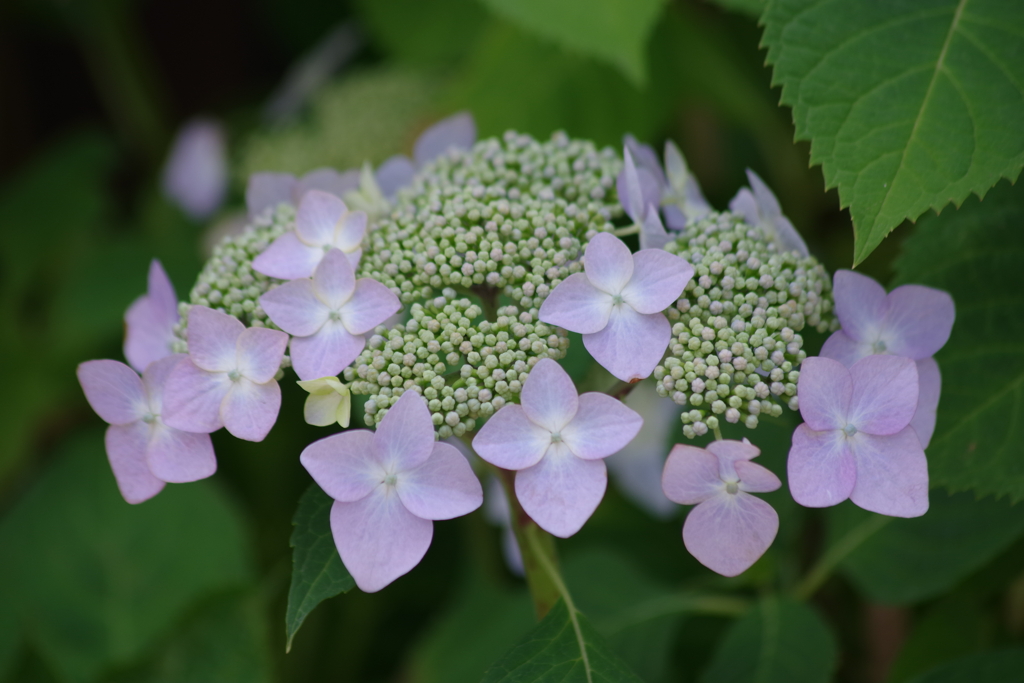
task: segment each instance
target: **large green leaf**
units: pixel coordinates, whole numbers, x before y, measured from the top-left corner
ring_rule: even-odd
[[[356,585],[342,562],[335,545],[330,526],[330,511],[334,501],[315,484],[311,484],[301,498],[293,520],[294,529],[290,541],[293,548],[293,568],[288,597],[286,620],[287,640],[286,649],[290,650],[295,635],[308,614],[322,601],[348,591]]]
[[[767,597],[730,629],[721,643],[712,662],[701,678],[702,683],[828,683],[837,665],[837,646],[831,631],[811,607],[793,600]]]
[[[957,490],[972,489],[980,495],[1007,495],[1014,501],[1024,500],[1024,289],[1020,283],[1021,264],[1024,257],[1024,182],[1013,186],[1004,183],[990,192],[983,202],[971,198],[957,211],[922,219],[906,242],[896,266],[899,283],[917,282],[946,290],[954,297],[958,314],[949,343],[936,355],[942,371],[943,388],[935,434],[927,451],[932,482]]]
[[[913,679],[910,683],[963,683],[967,681],[971,683],[1003,683],[1019,680],[1024,667],[1024,649],[1011,649],[1004,651],[981,653],[965,657],[940,667]]]
[[[915,619],[911,632],[890,669],[887,683],[903,683],[917,674],[925,672],[953,659],[983,650],[995,631],[992,615],[985,610],[980,599],[955,594],[943,599]]]
[[[539,624],[487,671],[482,683],[643,683],[609,647],[581,613],[569,609],[560,599]]]
[[[939,210],[950,202],[960,205],[971,192],[981,196],[1002,178],[1016,179],[1024,160],[1024,22],[1019,2],[1006,0],[774,0],[763,15],[768,61],[774,65],[774,83],[782,86],[782,103],[792,106],[797,138],[812,140],[811,162],[822,164],[827,186],[838,186],[841,204],[850,208],[855,228],[855,263],[862,262],[894,227],[931,209]]]
[[[590,0],[584,3],[577,0],[481,0],[495,12],[514,22],[528,31],[566,48],[608,63],[622,71],[634,85],[642,86],[646,78],[645,54],[647,40],[658,18],[664,0]]]

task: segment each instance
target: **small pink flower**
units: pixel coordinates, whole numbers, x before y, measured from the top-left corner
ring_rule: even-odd
[[[401,308],[399,298],[383,284],[368,278],[356,280],[352,265],[341,251],[333,248],[318,265],[312,278],[297,279],[270,290],[260,298],[260,304],[274,323],[292,336],[291,353],[293,366],[300,379],[308,380],[337,375],[355,359],[365,346],[364,334],[383,322]]]
[[[235,437],[251,441],[261,441],[275,424],[281,401],[280,387],[274,378],[281,364],[288,339],[284,332],[263,328],[247,328],[234,317],[202,306],[193,306],[189,313],[188,338],[189,356],[176,365],[168,377],[164,396],[165,422],[170,426],[189,432],[210,433],[223,426]]]
[[[144,371],[150,363],[172,354],[171,345],[174,339],[174,328],[179,319],[177,298],[171,282],[159,261],[153,258],[149,268],[147,293],[134,301],[127,310],[124,317],[126,332],[123,350],[128,363],[138,372]]]
[[[300,178],[286,173],[256,173],[250,176],[246,191],[246,200],[250,218],[254,218],[267,208],[272,208],[282,203],[289,203],[297,207],[306,193],[315,190],[326,192],[340,198],[347,192],[356,189],[359,184],[359,174],[357,170],[340,173],[330,168],[320,168],[309,172]]]
[[[642,425],[641,416],[608,395],[588,392],[579,397],[569,375],[552,359],[541,359],[530,372],[521,392],[521,405],[507,404],[483,426],[473,441],[473,448],[484,460],[504,469],[516,470],[515,490],[522,507],[539,526],[557,536],[565,538],[579,530],[600,503],[607,485],[607,469],[602,459],[620,450],[634,438]]]
[[[687,516],[683,529],[683,540],[688,551],[705,566],[724,576],[735,576],[745,571],[766,551],[776,536],[779,522],[777,513],[770,505],[750,494],[774,491],[781,486],[780,480],[767,469],[750,461],[761,452],[747,441],[719,440],[709,444],[706,450],[686,445],[675,445],[666,461],[662,482],[665,495],[676,503],[695,506]]]
[[[585,347],[597,361],[619,379],[632,382],[649,376],[663,356],[671,338],[671,327],[663,311],[678,299],[694,272],[693,267],[683,259],[659,249],[648,249],[632,254],[622,241],[608,233],[599,233],[588,243],[584,257],[585,272],[571,275],[556,287],[542,304],[539,314],[540,320],[582,334]]]
[[[321,488],[335,500],[331,513],[331,528],[341,559],[361,590],[374,593],[408,572],[420,562],[432,540],[433,520],[445,520],[464,515],[480,507],[483,499],[482,487],[464,456],[450,444],[435,442],[433,425],[425,400],[414,391],[407,391],[390,409],[375,432],[364,430],[348,431],[316,441],[301,452],[300,461]]]
[[[163,489],[165,482],[191,482],[211,476],[216,471],[216,462],[210,438],[207,434],[188,433],[169,426],[162,419],[164,389],[168,374],[186,356],[180,354],[165,357],[150,364],[141,378],[128,366],[114,360],[96,360],[84,362],[78,366],[77,374],[87,400],[99,416],[109,424],[105,439],[107,454],[119,488],[126,502],[136,504],[153,497]]]

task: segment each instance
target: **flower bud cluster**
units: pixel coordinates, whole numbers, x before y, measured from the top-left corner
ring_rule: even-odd
[[[783,403],[795,411],[798,406],[797,394],[798,366],[806,356],[800,331],[809,326],[823,333],[838,326],[833,311],[830,277],[814,257],[780,251],[773,240],[732,212],[714,213],[686,228],[678,238],[666,244],[665,249],[686,259],[695,267],[695,275],[674,307],[667,310],[673,336],[666,360],[654,370],[658,393],[689,409],[682,413],[684,434],[691,439],[719,426],[721,420],[756,428],[759,415],[781,416]]]

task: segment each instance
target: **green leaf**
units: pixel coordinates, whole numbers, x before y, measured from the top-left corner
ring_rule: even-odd
[[[769,0],[710,0],[715,4],[720,6],[728,10],[747,15],[756,19],[760,17]]]
[[[290,541],[293,551],[293,568],[288,597],[286,620],[287,639],[286,650],[290,650],[295,635],[309,613],[324,600],[349,591],[356,585],[342,562],[335,545],[330,526],[330,511],[334,501],[314,483],[306,491],[301,498],[293,520],[294,529]]]
[[[981,653],[965,657],[940,667],[913,679],[910,683],[962,683],[966,681],[973,683],[1005,683],[1009,681],[1018,680],[1024,667],[1024,649],[1009,649],[1001,651]]]
[[[477,36],[490,18],[478,0],[434,0],[428,3],[417,0],[357,0],[359,13],[373,36],[386,50],[389,56],[421,69],[425,66],[446,66],[459,61],[472,46]]]
[[[762,18],[769,63],[774,65],[773,83],[782,86],[781,102],[793,108],[797,139],[811,139],[811,161],[822,165],[827,187],[838,186],[841,206],[849,206],[855,229],[855,264],[864,260],[891,230],[907,219],[913,220],[929,209],[940,210],[950,202],[960,205],[971,192],[981,196],[1002,178],[1016,179],[1024,163],[1024,59],[1024,14],[1017,3],[1001,0],[925,0],[882,2],[875,0],[774,0]]]
[[[645,57],[647,40],[660,14],[664,0],[590,0],[584,3],[577,0],[482,0],[495,13],[508,19],[530,32],[565,48],[607,63],[617,68],[636,86],[642,86],[646,79]]]
[[[900,650],[897,658],[890,669],[888,683],[902,683],[916,674],[930,670],[937,665],[983,649],[995,630],[990,622],[991,616],[983,609],[981,601],[954,594],[940,601],[915,620],[912,631]]]
[[[873,600],[890,604],[912,603],[940,594],[993,558],[1024,533],[1024,505],[1013,506],[990,498],[979,500],[969,493],[948,494],[941,490],[931,490],[930,510],[924,516],[912,519],[892,519],[860,544],[841,564],[841,571]],[[875,520],[877,516],[846,503],[829,511],[830,535],[835,540],[861,525]]]
[[[487,671],[482,683],[643,683],[610,648],[580,612],[571,613],[563,600],[559,600],[539,624]]]
[[[808,605],[792,600],[769,597],[764,599],[728,631],[708,668],[701,679],[702,683],[828,683],[837,665],[837,648],[834,636],[816,612]]]
[[[983,202],[972,197],[960,210],[922,219],[905,243],[903,256],[896,263],[899,284],[914,282],[946,290],[954,297],[958,314],[949,342],[936,356],[941,368],[943,384],[936,431],[927,452],[932,483],[956,490],[972,489],[980,495],[1008,495],[1014,502],[1024,499],[1024,334],[1024,291],[1020,284],[1021,263],[1024,257],[1024,182],[1013,186],[1004,183],[993,190]]]

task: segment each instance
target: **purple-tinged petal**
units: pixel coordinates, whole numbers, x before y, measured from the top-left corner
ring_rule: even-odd
[[[660,249],[645,249],[633,255],[634,265],[633,276],[622,291],[622,299],[640,314],[660,313],[677,301],[695,272],[693,266],[683,259]]]
[[[340,309],[342,322],[348,331],[354,334],[363,334],[370,331],[396,313],[401,309],[401,303],[397,296],[386,286],[370,278],[362,278],[355,282],[354,294]]]
[[[212,372],[227,372],[235,369],[237,362],[237,338],[247,329],[238,319],[228,314],[219,312],[204,306],[196,305],[191,307],[189,313],[187,334],[190,360],[199,368]]]
[[[340,173],[336,169],[324,167],[312,170],[301,177],[294,188],[293,202],[297,207],[301,202],[302,198],[310,191],[315,190],[326,192],[340,198],[347,192],[357,189],[359,183],[358,174]]]
[[[770,237],[786,252],[796,251],[801,255],[806,257],[809,253],[806,244],[790,221],[783,214],[779,203],[775,195],[763,180],[751,170],[747,169],[746,173],[762,218],[761,226],[771,231]]]
[[[333,247],[323,258],[314,273],[312,280],[313,290],[318,298],[331,310],[337,310],[352,297],[356,284],[354,269],[347,257],[342,251]]]
[[[337,227],[332,244],[343,252],[350,253],[359,248],[366,232],[368,221],[368,215],[363,211],[351,211],[344,215]],[[359,263],[357,259],[353,267]]]
[[[410,185],[415,174],[415,167],[411,159],[400,154],[391,157],[381,164],[376,173],[376,180],[378,185],[385,197],[391,200],[400,188]]]
[[[300,240],[307,245],[319,247],[332,244],[334,240],[335,231],[339,223],[348,211],[347,206],[340,198],[332,194],[317,190],[311,190],[303,196],[296,215],[296,232]]]
[[[130,365],[141,373],[150,363],[171,354],[171,343],[174,338],[173,328],[178,321],[177,300],[173,286],[158,259],[152,259],[149,270],[147,294],[135,300],[125,314],[126,334],[124,344],[124,354]]]
[[[205,371],[194,364],[190,358],[185,358],[174,367],[167,379],[164,389],[162,419],[168,426],[190,432],[201,433],[210,433],[223,426],[220,410],[224,398],[233,385],[226,373]]]
[[[143,382],[137,373],[126,365],[117,361],[103,359],[83,362],[77,367],[77,376],[87,400],[95,412],[108,424],[121,425],[129,424],[141,419],[150,409]]]
[[[348,332],[340,321],[330,320],[312,335],[303,337],[293,337],[291,341],[291,357],[294,370],[301,380],[311,380],[329,376],[336,376],[358,357],[365,346],[365,338]]]
[[[473,440],[473,448],[482,459],[500,468],[512,470],[518,470],[533,466],[542,458],[551,442],[551,432],[530,421],[520,405],[506,404],[487,421]]]
[[[713,441],[706,446],[707,450],[720,459],[732,463],[742,460],[750,460],[760,455],[760,449],[747,441],[730,440],[717,440]]]
[[[729,207],[729,211],[735,214],[741,215],[747,224],[757,226],[761,222],[756,199],[750,189],[745,187],[740,189],[734,197],[730,200]]]
[[[620,401],[605,394],[590,392],[579,396],[577,412],[561,431],[562,440],[576,456],[588,460],[607,457],[625,447],[639,432],[644,423],[642,417]]]
[[[928,496],[929,487],[926,457],[917,435],[912,428],[908,427],[897,434],[880,436],[861,433],[851,439],[856,465],[856,483],[850,497],[855,504],[867,510],[881,514],[899,517],[918,517],[926,513],[929,505]]]
[[[623,144],[625,149],[629,151],[638,168],[646,171],[652,175],[655,179],[659,188],[667,186],[668,182],[657,155],[652,146],[640,142],[631,134],[626,133],[623,137]]]
[[[944,291],[920,285],[904,285],[893,290],[888,296],[889,307],[884,322],[883,340],[886,344],[888,353],[908,357],[916,360],[931,357],[948,341],[955,318],[955,307],[952,297]]]
[[[835,304],[835,311],[844,331],[855,341],[871,343],[878,339],[882,324],[889,307],[886,293],[883,287],[870,277],[848,270],[839,270],[834,275],[834,286],[833,293]]]
[[[263,441],[276,421],[281,403],[281,394],[279,384],[275,381],[258,384],[243,377],[233,383],[222,403],[221,412],[224,425],[228,432],[237,438],[255,442]]]
[[[255,217],[267,208],[275,207],[281,203],[291,203],[293,191],[298,182],[294,175],[283,173],[266,173],[253,173],[249,179],[246,191],[246,201],[250,218]]]
[[[666,461],[662,477],[662,488],[666,496],[675,503],[686,505],[698,504],[715,496],[725,490],[725,485],[720,476],[718,458],[704,449],[678,443],[672,449]]]
[[[150,364],[142,376],[142,380],[148,399],[149,410],[155,417],[163,413],[163,394],[167,379],[178,363],[187,358],[187,354],[173,354]]]
[[[682,230],[688,222],[697,221],[703,218],[712,211],[712,207],[704,197],[697,179],[690,171],[681,152],[673,141],[667,140],[664,153],[666,178],[676,201],[681,204],[682,211],[678,212],[682,221],[678,224],[673,224],[677,219],[670,219],[666,206],[666,218],[673,230]]]
[[[923,448],[927,448],[933,435],[936,424],[936,414],[941,392],[941,374],[937,363],[932,357],[916,361],[919,381],[919,397],[916,412],[910,423],[917,434]]]
[[[617,192],[621,206],[635,223],[642,223],[650,205],[656,207],[660,204],[661,188],[656,177],[647,170],[636,166],[632,155],[628,147],[624,149],[624,167],[617,179]]]
[[[555,361],[550,359],[541,359],[530,371],[521,391],[521,406],[529,420],[552,433],[559,432],[566,427],[577,413],[579,404],[578,394],[571,379],[564,369]]]
[[[848,368],[861,359],[873,354],[874,352],[872,344],[868,342],[858,342],[841,329],[836,331],[826,340],[821,351],[820,356],[838,361]]]
[[[587,245],[584,256],[584,267],[586,275],[594,287],[614,296],[620,294],[633,275],[634,263],[630,250],[620,239],[608,233],[598,233]]]
[[[433,523],[410,513],[393,490],[385,492],[388,487],[382,487],[372,494],[354,502],[335,502],[331,511],[331,528],[335,543],[344,565],[362,591],[370,593],[380,590],[415,567],[423,559],[432,539]]]
[[[806,507],[826,507],[838,504],[849,497],[856,480],[856,464],[847,439],[842,430],[814,431],[806,424],[800,424],[795,431],[787,465],[788,477],[791,494],[796,502]]]
[[[395,488],[402,502],[409,511],[421,518],[433,520],[447,520],[467,514],[480,507],[483,501],[482,487],[466,458],[453,446],[443,443],[435,443],[430,458],[418,467],[402,472],[398,477]]]
[[[853,382],[849,370],[839,362],[828,358],[812,357],[806,359],[802,364],[798,383],[799,409],[810,430],[822,430],[841,429],[846,426],[853,393]]]
[[[683,527],[683,541],[687,549],[699,562],[721,575],[730,577],[739,575],[756,562],[773,542],[778,530],[778,515],[769,504],[753,496],[741,492],[734,495],[722,493],[698,505],[689,513]]]
[[[664,226],[669,230],[675,232],[681,231],[688,225],[688,221],[686,215],[678,206],[669,204],[662,207],[662,213],[664,221]],[[670,239],[676,237],[670,235]]]
[[[165,483],[150,472],[146,462],[146,450],[150,432],[150,426],[141,421],[125,425],[112,425],[106,429],[105,444],[107,455],[119,489],[124,499],[131,504],[138,504],[153,497],[163,489]]]
[[[872,355],[857,362],[849,370],[853,383],[853,391],[847,420],[859,430],[876,435],[895,434],[907,426],[914,415],[918,401],[918,380],[916,364],[908,358],[888,355]]]
[[[300,456],[300,462],[320,487],[336,501],[353,502],[364,498],[381,485],[386,474],[374,454],[374,438],[373,431],[362,429],[340,433],[315,441],[304,449]]]
[[[511,527],[505,527],[502,531],[501,545],[506,565],[512,574],[521,577],[525,575],[524,565],[521,551],[515,534]]]
[[[312,280],[304,277],[280,285],[263,294],[259,299],[260,305],[273,323],[289,334],[301,337],[309,336],[317,332],[328,320],[331,312],[327,305],[316,295]]]
[[[639,314],[626,304],[614,307],[607,326],[597,333],[583,335],[584,346],[596,360],[612,374],[623,381],[632,382],[650,376],[664,355],[671,338],[671,327],[666,317],[661,313],[649,314]]]
[[[662,249],[673,237],[668,234],[659,216],[657,207],[653,205],[649,205],[639,234],[640,250]]]
[[[566,538],[577,532],[590,517],[601,501],[607,486],[607,471],[603,460],[583,460],[574,456],[564,444],[553,444],[538,464],[517,472],[515,480],[515,492],[524,510],[541,528],[558,537]]]
[[[162,187],[164,194],[194,220],[205,220],[220,207],[228,188],[229,175],[225,134],[223,127],[218,121],[207,118],[195,118],[184,124],[176,135],[162,175]]]
[[[393,466],[398,473],[410,470],[422,465],[430,456],[433,451],[435,442],[435,431],[426,400],[413,389],[405,392],[397,402],[391,406],[375,432],[375,449],[381,463],[386,467]]]
[[[280,368],[289,338],[287,334],[279,330],[252,327],[246,329],[237,339],[237,368],[241,375],[257,384],[263,384],[273,379]]]
[[[444,154],[450,149],[467,150],[471,149],[476,140],[477,132],[475,122],[471,114],[467,112],[459,112],[436,123],[421,134],[414,145],[414,157],[417,167],[421,167]]]
[[[781,482],[776,475],[761,465],[744,460],[732,463],[739,478],[739,489],[746,492],[757,493],[775,491],[781,487]]]
[[[607,324],[612,307],[612,296],[594,287],[584,273],[574,273],[554,288],[542,304],[538,317],[544,322],[562,327],[568,330],[585,334],[597,332],[603,329]]]
[[[323,256],[322,248],[303,244],[294,231],[289,231],[280,236],[252,261],[252,266],[254,270],[269,277],[284,280],[291,280],[311,277],[313,273]]]
[[[152,474],[165,482],[182,483],[197,481],[211,476],[216,472],[217,463],[209,434],[184,432],[167,426],[158,420],[152,427],[152,431],[145,454],[147,465]]]

